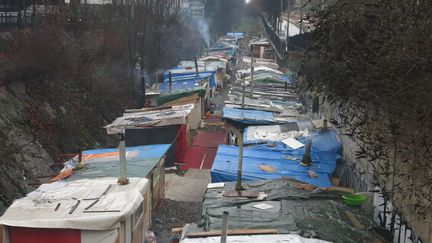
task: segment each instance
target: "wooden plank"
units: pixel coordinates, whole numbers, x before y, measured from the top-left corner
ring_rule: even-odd
[[[182,227],[175,227],[177,228],[172,228],[172,234],[178,234],[182,233],[182,232],[184,228]]]
[[[274,234],[278,234],[277,230],[275,229],[237,229],[235,230],[229,230],[227,231],[227,235],[257,235]],[[203,237],[220,236],[222,231],[218,230],[213,230],[215,231],[200,232],[192,233],[188,233],[187,236],[189,238],[199,238]]]
[[[345,211],[345,213],[350,220],[353,225],[357,228],[360,229],[364,229],[364,227],[359,221],[355,215],[351,212],[349,211]]]

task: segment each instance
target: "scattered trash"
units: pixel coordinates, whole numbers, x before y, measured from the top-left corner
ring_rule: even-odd
[[[315,178],[319,176],[314,172],[310,170],[308,172],[308,176],[311,178]]]
[[[290,155],[285,155],[281,157],[288,160],[296,161],[294,160],[297,160],[297,157]]]
[[[219,182],[221,183],[212,183],[208,184],[207,188],[209,189],[214,188],[223,188],[225,184],[224,182]]]
[[[259,204],[252,205],[252,207],[257,208],[263,210],[269,209],[274,207],[274,206],[263,203]]]
[[[345,204],[353,206],[359,206],[363,204],[367,199],[368,198],[364,195],[360,194],[356,194],[354,195],[343,195],[342,197]]]
[[[282,140],[282,144],[283,143],[293,149],[297,149],[305,146],[304,144],[300,142],[293,138],[288,138],[284,140]]]
[[[145,241],[143,242],[148,243],[157,243],[156,237],[154,233],[151,231],[147,231],[145,237]]]
[[[259,169],[266,172],[274,173],[276,170],[273,166],[263,165],[265,164],[261,164],[257,166],[259,167]]]

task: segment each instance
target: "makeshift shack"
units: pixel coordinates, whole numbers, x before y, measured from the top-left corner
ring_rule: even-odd
[[[117,178],[99,178],[97,179],[86,179],[64,182],[64,181],[41,185],[40,187],[23,198],[15,200],[0,219],[0,223],[3,227],[3,243],[29,243],[33,242],[56,243],[94,243],[98,242],[111,243],[128,243],[143,242],[143,235],[149,228],[151,217],[150,202],[151,186],[149,180],[142,178],[130,178],[127,185],[117,185]]]
[[[150,181],[151,201],[152,208],[156,208],[159,203],[163,200],[164,196],[165,172],[165,158],[170,146],[169,144],[158,144],[154,145],[150,145],[133,147],[126,147],[126,176],[129,177],[146,178]],[[82,165],[78,166],[78,156],[65,163],[65,166],[60,175],[68,170],[74,170],[73,173],[70,173],[67,181],[82,179],[86,179],[106,177],[114,177],[118,175],[120,162],[119,161],[119,153],[117,148],[111,149],[101,149],[82,151]]]
[[[251,51],[253,57],[256,58],[274,59],[274,51],[269,42],[266,38],[258,38],[260,39],[255,39],[251,40],[249,44]]]
[[[122,117],[117,118],[114,122],[106,126],[108,134],[115,134],[125,132],[126,146],[129,147],[156,144],[172,144],[167,154],[167,157],[165,162],[167,167],[171,166],[176,162],[182,162],[184,155],[190,144],[190,130],[191,124],[196,124],[202,117],[197,117],[197,113],[191,113],[195,107],[194,103],[185,105],[168,107],[161,107],[150,109],[127,110]]]

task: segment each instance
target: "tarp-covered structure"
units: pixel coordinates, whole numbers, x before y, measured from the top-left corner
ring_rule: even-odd
[[[119,173],[119,153],[117,148],[109,148],[107,149],[103,149],[87,150],[82,152],[84,167],[77,170],[70,176],[70,180],[74,180],[88,178],[111,177],[116,177]],[[171,145],[169,144],[153,144],[155,145],[150,145],[131,147],[126,147],[126,172],[127,177],[142,177],[140,178],[148,177],[152,171],[160,164],[164,164],[164,159]],[[77,161],[77,157],[65,163],[67,168],[72,167],[76,167]]]
[[[310,239],[302,237],[297,235],[289,234],[275,234],[273,235],[232,235],[227,237],[227,242],[244,243],[282,243],[280,242],[287,243],[330,243],[330,242],[317,239]],[[218,235],[217,237],[197,238],[186,238],[180,241],[182,243],[214,243],[220,241],[220,237]]]
[[[279,178],[285,176],[310,184],[320,187],[332,187],[330,178],[336,167],[336,160],[341,159],[338,153],[341,148],[341,143],[338,139],[337,134],[333,131],[329,130],[323,132],[315,133],[309,137],[300,137],[298,141],[306,143],[308,140],[312,142],[311,153],[311,158],[313,162],[311,166],[304,166],[300,164],[305,152],[305,146],[294,149],[281,142],[260,143],[243,148],[243,157],[242,180],[258,180]],[[212,182],[218,182],[235,181],[237,178],[238,147],[227,145],[219,145],[211,172]],[[310,177],[310,171],[314,173],[314,177]]]
[[[278,124],[285,123],[288,121],[286,118],[277,116],[272,112],[257,110],[246,109],[228,108],[223,108],[223,115],[222,119],[230,120],[247,125],[263,125]]]
[[[106,177],[96,179],[86,179],[64,182],[64,181],[41,185],[40,187],[23,198],[15,200],[0,219],[5,243],[17,243],[40,242],[50,243],[61,242],[71,243],[94,242],[104,242],[108,243],[121,242],[141,242],[143,233],[148,230],[151,218],[149,211],[150,203],[150,182],[144,178],[129,178],[129,185],[119,185],[116,178]]]
[[[112,134],[125,132],[126,147],[156,144],[171,144],[166,160],[166,166],[171,166],[176,162],[182,162],[184,155],[190,144],[190,133],[191,125],[196,126],[201,119],[199,112],[193,112],[194,109],[201,109],[193,104],[149,109],[130,110],[125,112],[123,116],[118,118],[112,123],[106,127],[108,134]]]
[[[315,189],[298,181],[287,178],[283,178],[276,180],[256,181],[246,182],[242,184],[245,193],[251,191],[256,192],[260,195],[254,198],[238,197],[227,197],[223,193],[235,190],[235,183],[224,183],[223,187],[208,189],[205,194],[203,203],[202,220],[199,228],[194,229],[190,228],[192,232],[220,230],[222,226],[222,216],[224,211],[229,212],[228,229],[276,229],[279,234],[296,234],[308,238],[314,238],[337,243],[373,242],[373,234],[369,217],[361,208],[345,205],[342,201],[341,192]],[[355,225],[348,215],[354,215],[360,225]],[[260,204],[267,207],[256,208]]]

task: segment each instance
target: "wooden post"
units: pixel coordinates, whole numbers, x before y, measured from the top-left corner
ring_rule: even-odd
[[[306,145],[305,152],[304,156],[303,157],[301,163],[301,165],[307,166],[311,166],[312,164],[311,155],[311,151],[312,141],[308,141]]]
[[[243,189],[241,182],[242,172],[243,153],[243,138],[244,132],[245,131],[241,130],[237,132],[236,136],[238,137],[239,148],[238,165],[237,176],[237,180],[235,188],[236,191],[239,191]]]

